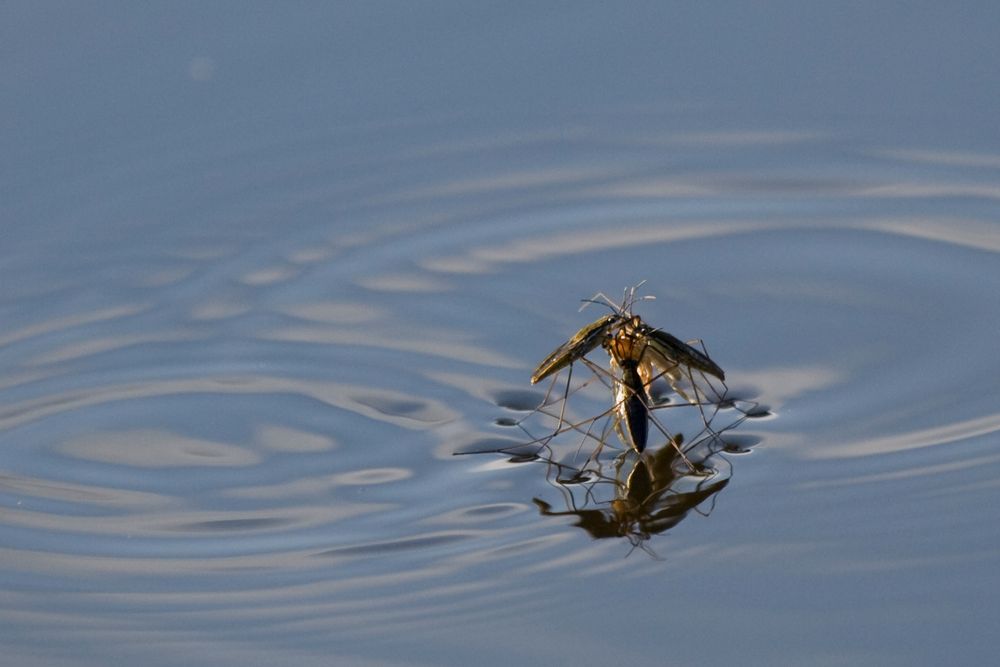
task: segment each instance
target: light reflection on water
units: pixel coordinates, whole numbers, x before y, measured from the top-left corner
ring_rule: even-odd
[[[994,339],[998,326],[998,229],[982,203],[997,196],[982,174],[995,176],[996,157],[864,147],[846,159],[818,132],[649,133],[580,126],[573,134],[536,132],[494,140],[454,135],[392,155],[391,140],[369,134],[365,160],[350,139],[333,136],[296,156],[264,142],[250,153],[257,172],[230,161],[232,148],[188,145],[127,180],[163,196],[186,191],[185,203],[156,210],[170,225],[136,223],[148,204],[123,189],[116,223],[84,211],[85,253],[52,239],[46,249],[64,262],[42,268],[21,257],[4,267],[6,325],[0,337],[0,421],[4,623],[20,635],[16,655],[57,657],[81,645],[87,653],[133,657],[149,642],[229,664],[266,643],[259,655],[324,664],[333,656],[389,661],[413,649],[432,662],[493,650],[530,659],[628,656],[645,663],[661,655],[659,643],[636,641],[624,649],[596,646],[590,634],[627,631],[635,636],[698,632],[720,616],[751,618],[753,629],[733,629],[732,646],[760,646],[767,638],[799,632],[806,654],[835,650],[819,629],[854,638],[861,658],[913,656],[904,625],[920,624],[930,600],[952,611],[952,631],[977,612],[980,596],[948,571],[957,564],[997,583],[983,568],[998,554],[995,539],[980,530],[997,518],[988,501],[997,485]],[[743,423],[733,434],[750,455],[710,454],[727,470],[648,541],[661,561],[633,552],[629,539],[591,540],[607,513],[582,516],[541,462],[513,464],[498,456],[453,457],[464,448],[517,441],[506,423],[542,396],[527,383],[532,363],[587,320],[575,312],[580,298],[643,281],[658,298],[641,309],[681,338],[702,337],[726,369],[734,392],[764,403],[775,416]],[[896,594],[886,604],[860,573],[879,573]],[[882,624],[884,644],[859,638],[866,623]],[[469,643],[454,653],[438,647],[457,632]],[[104,188],[97,173],[76,187]],[[710,517],[690,513],[710,499]],[[523,648],[510,649],[510,636],[526,637]],[[943,581],[919,590],[929,572]]]

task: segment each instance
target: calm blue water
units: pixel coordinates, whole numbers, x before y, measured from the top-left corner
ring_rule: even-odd
[[[5,659],[14,665],[497,664],[977,664],[995,654],[1000,466],[997,335],[1000,331],[1000,138],[996,130],[1000,14],[986,2],[956,6],[633,5],[628,12],[577,3],[515,8],[443,3],[280,7],[226,2],[140,6],[9,3],[3,11],[0,267],[0,633]],[[527,417],[536,433],[552,423],[527,411],[547,390],[527,380],[538,361],[599,313],[579,304],[599,290],[613,296],[643,280],[639,314],[683,339],[701,338],[725,370],[731,393],[768,411],[725,432],[732,450],[695,446],[713,476],[672,480],[659,468],[661,523],[606,538],[645,483],[634,474],[625,496],[605,456],[604,479],[564,486],[557,467],[493,454],[453,456],[526,440],[511,423]],[[568,401],[580,420],[608,408],[597,384]],[[665,425],[693,439],[700,423],[689,408],[659,410]],[[556,462],[581,462],[576,435],[560,443]]]

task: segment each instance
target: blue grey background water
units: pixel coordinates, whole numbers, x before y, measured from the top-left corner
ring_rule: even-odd
[[[6,665],[468,664],[974,664],[992,660],[997,645],[1000,457],[996,340],[1000,327],[999,10],[991,3],[755,3],[633,3],[623,8],[587,3],[7,3],[0,12],[0,166],[0,635]],[[702,337],[736,389],[772,411],[736,429],[751,453],[726,456],[731,481],[707,509],[648,541],[655,558],[622,539],[594,540],[569,517],[543,517],[533,498],[562,510],[565,497],[542,465],[451,453],[513,436],[500,422],[519,417],[533,364],[595,314],[577,312],[579,298],[641,282],[658,299],[638,306],[644,318],[685,338]]]

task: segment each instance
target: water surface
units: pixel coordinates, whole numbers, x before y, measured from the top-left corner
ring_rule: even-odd
[[[72,135],[7,141],[20,163],[8,185],[0,275],[0,581],[3,648],[14,664],[450,664],[599,664],[929,664],[986,662],[999,629],[995,494],[1000,479],[995,342],[1000,326],[999,152],[991,141],[969,146],[954,123],[947,137],[884,117],[759,119],[716,108],[650,107],[512,114],[433,111],[367,121],[268,101],[263,108],[114,133],[108,120]],[[726,372],[731,392],[766,411],[726,432],[730,451],[702,448],[711,477],[680,480],[661,497],[673,510],[642,540],[614,534],[608,486],[565,485],[544,461],[454,452],[503,447],[525,438],[514,426],[545,393],[527,381],[537,361],[598,313],[579,304],[598,290],[614,295],[639,282],[657,299],[636,304],[644,319],[685,339],[701,338]],[[236,86],[207,59],[183,70],[191,85]],[[606,408],[595,394],[570,400],[583,417]],[[663,418],[691,436],[690,416]],[[122,111],[125,126],[149,111]]]

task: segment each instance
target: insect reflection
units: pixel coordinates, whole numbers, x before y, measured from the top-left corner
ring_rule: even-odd
[[[593,428],[594,423],[610,413],[568,423],[552,433],[540,438],[530,437],[526,420],[556,416],[552,404],[536,408],[520,421],[498,420],[498,425],[517,427],[531,438],[525,442],[515,442],[500,448],[465,450],[456,454],[504,454],[511,463],[544,464],[547,481],[559,492],[563,501],[533,497],[533,502],[543,516],[575,516],[575,524],[594,538],[626,538],[632,546],[656,556],[647,543],[653,535],[669,530],[692,512],[708,514],[714,506],[715,495],[728,485],[732,470],[728,455],[744,453],[758,441],[752,437],[728,435],[745,420],[770,414],[751,401],[733,400],[719,405],[710,425],[691,418],[684,423],[695,436],[687,441],[680,432],[670,437],[669,445],[639,453],[630,447],[614,456],[600,456],[601,446],[610,433],[608,428],[598,434]],[[597,443],[597,448],[581,462],[579,452],[581,445],[567,448],[568,442],[559,435],[574,436],[583,433],[583,440]]]
[[[714,506],[714,496],[729,484],[728,468],[719,471],[711,458],[719,450],[728,446],[719,435],[709,435],[682,449],[679,435],[676,448],[663,448],[647,456],[621,456],[612,467],[600,465],[579,469],[541,457],[537,458],[548,465],[553,481],[562,492],[565,509],[557,509],[550,503],[537,497],[532,500],[543,516],[571,516],[576,518],[575,525],[583,529],[594,539],[622,538],[655,556],[646,543],[653,535],[663,533],[678,524],[693,510],[707,515]],[[694,474],[676,466],[680,451],[684,451],[688,460],[696,462]]]

